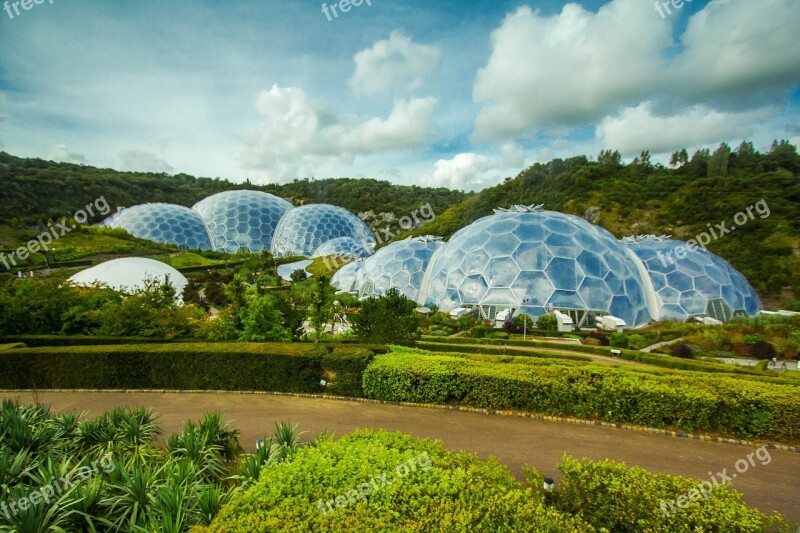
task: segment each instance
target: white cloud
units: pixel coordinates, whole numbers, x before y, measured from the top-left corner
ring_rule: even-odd
[[[508,142],[502,144],[500,147],[500,153],[503,165],[511,167],[518,167],[521,171],[525,165],[525,153],[524,149],[515,143]]]
[[[387,118],[352,119],[339,117],[311,101],[302,89],[294,87],[283,88],[275,85],[268,91],[262,91],[257,98],[256,107],[264,120],[255,130],[246,136],[243,164],[246,168],[263,171],[268,179],[280,181],[314,174],[321,164],[350,164],[356,156],[388,151],[422,149],[431,138],[431,117],[438,103],[436,98],[423,98],[408,100],[396,100],[393,109]]]
[[[670,127],[685,126],[685,135],[704,137],[713,130],[724,131],[723,124],[738,124],[750,110],[785,107],[790,88],[800,83],[800,48],[796,44],[796,28],[800,27],[800,11],[795,0],[714,0],[691,17],[679,43],[674,43],[671,36],[679,17],[659,17],[650,3],[637,0],[612,0],[593,14],[576,4],[566,4],[560,13],[549,18],[524,6],[508,16],[492,35],[492,54],[486,66],[476,74],[472,100],[483,105],[476,119],[473,140],[483,141],[536,135],[537,131],[594,124],[598,119],[604,123],[647,102],[650,113],[674,117]],[[705,121],[716,124],[696,132],[688,121],[680,119],[687,113],[693,114],[706,109]]]
[[[435,163],[435,169],[432,175],[425,180],[430,186],[439,187],[445,187],[453,189],[473,189],[478,188],[485,182],[486,173],[491,169],[491,162],[488,157],[472,153],[462,153],[449,160],[441,159]]]
[[[417,44],[409,37],[396,29],[390,35],[389,39],[377,41],[372,47],[360,51],[354,55],[355,71],[348,83],[355,94],[370,96],[389,92],[394,88],[412,90],[421,86],[425,78],[434,72],[442,61],[442,51],[438,46]]]
[[[65,144],[56,144],[48,154],[47,159],[60,162],[64,162],[82,164],[88,163],[86,157],[80,154],[70,152]]]
[[[800,26],[800,7],[795,0],[733,0],[725,1],[715,0],[691,18],[681,40],[685,50],[670,68],[672,82],[669,90],[679,92],[692,101],[707,99],[719,100],[724,99],[742,100],[746,103],[760,96],[760,92],[767,91],[767,98],[779,97],[800,80],[800,48],[797,44],[797,30]]]
[[[648,102],[624,110],[617,116],[605,118],[598,126],[596,132],[598,140],[604,147],[618,150],[625,156],[638,155],[644,148],[656,153],[662,153],[679,148],[716,142],[733,138],[748,138],[751,134],[750,125],[761,121],[774,114],[775,110],[766,109],[736,113],[721,112],[702,105],[696,105],[678,115],[668,116],[659,116],[654,112],[652,104]]]
[[[575,4],[566,4],[559,15],[545,17],[525,6],[510,14],[492,34],[492,54],[487,65],[477,73],[473,94],[474,101],[485,104],[476,120],[475,139],[480,141],[529,134],[542,127],[565,125],[579,125],[601,117],[609,110],[628,100],[635,99],[658,87],[660,74],[659,54],[670,42],[670,27],[657,16],[650,4],[636,0],[613,0],[594,14]]]
[[[119,158],[122,163],[120,169],[124,171],[131,171],[163,173],[172,173],[175,169],[164,160],[153,153],[141,150],[129,150],[120,153]]]

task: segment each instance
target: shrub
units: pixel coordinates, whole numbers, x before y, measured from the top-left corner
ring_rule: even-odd
[[[788,531],[788,524],[778,515],[770,517],[745,505],[741,494],[725,485],[706,490],[707,497],[681,508],[674,502],[680,495],[686,496],[701,485],[705,490],[710,481],[650,473],[643,469],[607,460],[594,462],[564,456],[558,467],[564,476],[555,494],[555,507],[564,513],[577,516],[599,529],[607,531],[668,531],[677,533],[703,531],[761,532],[781,530]]]
[[[357,431],[337,441],[324,441],[316,446],[302,449],[290,462],[265,470],[256,484],[223,507],[207,531],[214,532],[262,532],[290,529],[294,531],[524,531],[535,523],[539,531],[564,532],[593,531],[588,524],[544,506],[541,498],[514,479],[508,468],[495,460],[479,461],[475,455],[445,451],[440,443],[427,440],[414,441],[410,436],[382,431]],[[380,480],[382,474],[390,484],[385,485]]]
[[[610,345],[614,347],[626,349],[630,346],[630,340],[626,334],[617,332],[612,334],[610,341]]]
[[[716,433],[744,439],[769,439],[789,443],[800,441],[800,405],[795,400],[798,388],[793,385],[781,386],[726,377],[673,374],[665,375],[621,368],[562,361],[544,361],[525,358],[484,358],[429,355],[416,351],[412,353],[393,353],[376,357],[363,374],[363,388],[366,397],[384,401],[464,404],[480,408],[504,410],[517,409],[557,416],[570,416],[651,427]]]
[[[770,359],[776,356],[776,352],[775,348],[772,344],[767,342],[763,340],[759,340],[750,346],[750,354],[754,357],[761,359]]]
[[[608,338],[603,333],[595,331],[594,331],[590,333],[589,337],[595,339],[599,342],[601,346],[609,346],[610,342]]]
[[[553,316],[549,315],[541,315],[537,320],[536,324],[539,329],[547,331],[558,331],[558,323],[557,319]]]
[[[361,373],[374,355],[371,349],[358,346],[275,343],[229,343],[204,344],[182,343],[178,344],[148,344],[121,346],[47,347],[0,351],[0,389],[39,388],[222,390],[244,390],[317,393],[325,391],[333,394],[360,395]],[[322,379],[332,382],[325,390],[319,383]]]
[[[692,359],[694,356],[692,348],[688,345],[684,343],[676,343],[671,346],[670,350],[671,356],[686,359]]]

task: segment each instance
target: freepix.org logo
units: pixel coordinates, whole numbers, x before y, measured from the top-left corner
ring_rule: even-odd
[[[40,5],[48,1],[52,5],[55,0],[20,0],[11,2],[5,1],[3,5],[3,9],[8,15],[11,20],[21,15],[23,11],[29,11],[36,5]]]

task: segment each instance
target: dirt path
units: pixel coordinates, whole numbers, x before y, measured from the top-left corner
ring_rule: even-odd
[[[159,415],[166,434],[178,431],[187,419],[196,419],[209,410],[222,412],[242,433],[241,439],[246,448],[253,449],[257,436],[272,432],[275,422],[285,421],[298,422],[309,436],[326,429],[342,436],[358,428],[383,428],[441,440],[448,449],[475,452],[482,458],[494,455],[520,478],[523,465],[528,464],[559,480],[555,466],[564,452],[580,457],[595,459],[609,458],[652,471],[708,479],[708,472],[735,472],[734,464],[753,450],[748,447],[674,438],[593,426],[584,426],[514,417],[349,401],[254,394],[208,393],[167,394],[163,393],[40,393],[37,399],[59,411],[66,410],[87,411],[91,417],[117,406],[151,406]],[[800,521],[800,503],[797,490],[800,486],[800,454],[770,450],[771,461],[764,466],[758,461],[733,481],[733,486],[744,494],[747,503],[767,513],[775,510],[796,521]],[[0,397],[17,398],[25,403],[33,401],[32,393],[0,393]]]

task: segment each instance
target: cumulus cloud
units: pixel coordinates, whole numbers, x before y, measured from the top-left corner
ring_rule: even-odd
[[[783,97],[788,89],[800,82],[800,49],[797,45],[797,30],[800,26],[800,7],[795,0],[763,0],[756,2],[741,0],[722,1],[715,0],[691,18],[681,40],[685,49],[670,68],[670,92],[676,91],[692,102],[708,99],[721,100],[734,106],[738,101],[749,107],[753,100],[765,96],[771,99]]]
[[[442,49],[433,45],[423,45],[416,43],[401,31],[395,29],[388,39],[375,42],[372,47],[360,51],[354,55],[355,71],[348,83],[355,94],[369,96],[390,92],[394,88],[412,90],[417,88],[423,83],[424,79],[437,69],[442,59]]]
[[[500,147],[500,153],[502,162],[505,166],[522,168],[525,164],[525,153],[524,149],[515,143],[508,142],[502,144]]]
[[[264,171],[271,180],[283,181],[303,175],[312,174],[318,165],[328,162],[349,163],[357,156],[389,151],[423,148],[432,136],[431,117],[439,102],[436,98],[397,99],[387,118],[350,119],[339,117],[311,100],[302,89],[294,87],[283,88],[275,85],[268,91],[263,91],[257,96],[256,107],[263,120],[259,126],[245,137],[243,164],[246,168]]]
[[[65,144],[56,144],[52,149],[46,159],[61,162],[84,164],[88,163],[86,157],[80,154],[74,153],[69,151]]]
[[[130,150],[119,153],[119,159],[122,161],[121,170],[126,171],[152,172],[159,173],[172,173],[174,169],[165,160],[150,152],[141,150]]]
[[[621,103],[644,95],[658,86],[660,74],[658,58],[662,50],[670,44],[670,28],[654,12],[652,5],[638,0],[612,0],[595,14],[576,4],[566,4],[559,15],[545,17],[525,5],[509,15],[492,35],[492,54],[486,66],[477,73],[473,93],[474,101],[486,104],[476,118],[475,140],[487,140],[533,133],[538,128],[562,125],[579,125],[598,118]]]
[[[475,122],[473,141],[483,141],[533,136],[540,132],[599,123],[597,136],[611,147],[635,151],[660,148],[666,150],[685,145],[692,139],[705,139],[711,143],[738,133],[748,120],[762,120],[786,105],[790,89],[800,83],[800,48],[796,44],[795,29],[800,26],[800,13],[795,0],[713,0],[691,18],[678,43],[673,42],[672,31],[680,17],[659,17],[651,3],[635,0],[613,0],[593,13],[576,4],[566,4],[560,13],[547,18],[525,6],[508,15],[492,35],[492,54],[486,66],[477,73],[473,89],[473,101],[482,105]],[[625,133],[619,129],[626,124],[641,124],[649,136],[633,131]],[[651,131],[656,125],[670,129],[664,136]]]
[[[491,168],[491,162],[488,157],[473,153],[461,153],[450,159],[441,159],[436,162],[434,172],[425,180],[430,186],[439,187],[446,187],[452,189],[471,189],[478,188],[485,180],[486,174]]]
[[[773,115],[776,110],[766,109],[737,113],[729,113],[718,111],[702,105],[697,105],[676,116],[659,116],[654,111],[650,102],[626,109],[616,116],[605,118],[598,126],[595,133],[603,146],[616,148],[625,156],[637,155],[644,147],[655,153],[670,151],[680,146],[688,146],[712,143],[735,136],[739,138],[748,138],[751,132],[749,126]]]

